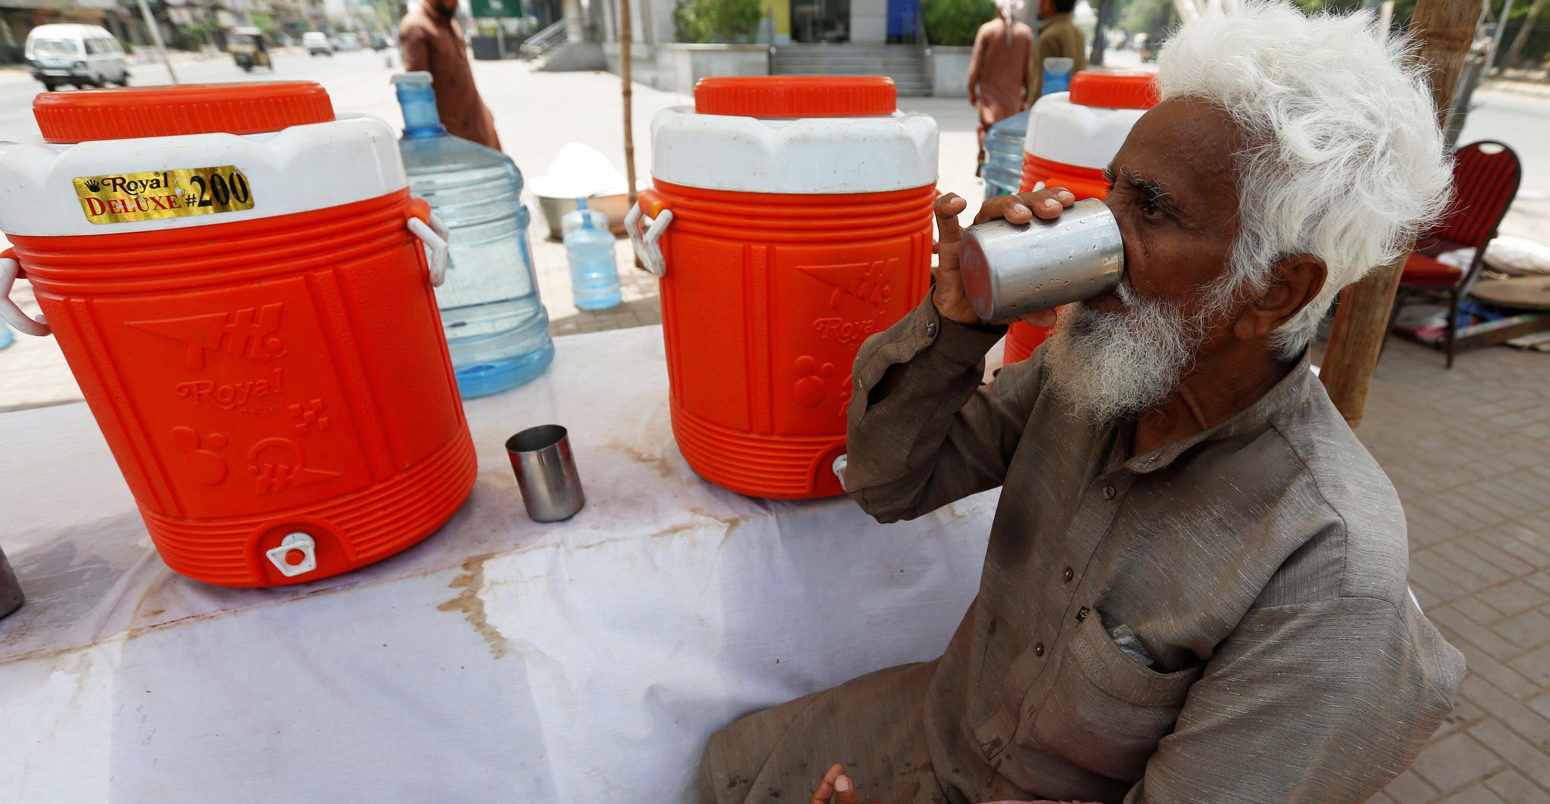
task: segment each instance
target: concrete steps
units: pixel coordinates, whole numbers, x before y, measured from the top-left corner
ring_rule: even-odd
[[[820,45],[795,44],[778,46],[774,50],[772,73],[776,75],[841,75],[846,76],[887,75],[895,81],[899,96],[925,96],[931,94],[931,85],[926,61],[919,47],[914,45]]]

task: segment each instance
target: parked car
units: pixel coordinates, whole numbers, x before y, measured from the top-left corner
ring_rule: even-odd
[[[302,38],[303,44],[307,49],[310,56],[315,56],[320,54],[332,56],[336,52],[326,33],[315,31],[304,32]]]
[[[381,33],[375,33],[371,35],[371,46],[374,51],[381,51],[391,48],[393,45],[392,41],[385,35]]]
[[[106,30],[98,26],[78,24],[45,24],[33,28],[25,41],[24,54],[32,75],[51,91],[62,85],[102,87],[109,82],[127,86],[129,78],[125,54],[119,42]]]
[[[350,32],[345,32],[334,35],[334,48],[340,52],[352,52],[359,51],[362,47],[360,39],[356,33]]]

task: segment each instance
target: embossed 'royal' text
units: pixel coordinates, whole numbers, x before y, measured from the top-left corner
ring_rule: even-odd
[[[245,405],[249,400],[277,395],[283,391],[283,368],[276,367],[268,376],[258,379],[229,383],[220,383],[209,380],[198,380],[181,382],[175,386],[176,395],[190,401],[196,406],[210,405],[223,410],[230,410]]]

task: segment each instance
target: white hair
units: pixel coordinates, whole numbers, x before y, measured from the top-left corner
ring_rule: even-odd
[[[1245,146],[1235,157],[1234,175],[1239,199],[1238,230],[1225,283],[1207,296],[1221,306],[1265,292],[1276,260],[1293,254],[1312,254],[1327,264],[1327,279],[1319,295],[1271,336],[1278,356],[1290,360],[1304,349],[1338,292],[1376,267],[1395,261],[1418,233],[1445,209],[1452,173],[1423,67],[1404,58],[1412,46],[1405,39],[1376,36],[1370,13],[1305,15],[1286,2],[1248,0],[1238,10],[1210,10],[1179,28],[1158,54],[1160,99],[1193,99],[1225,110],[1245,136]]]

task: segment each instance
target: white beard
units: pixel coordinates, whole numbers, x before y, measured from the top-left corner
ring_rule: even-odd
[[[1181,377],[1193,364],[1204,335],[1202,324],[1185,316],[1177,306],[1162,300],[1137,298],[1123,285],[1115,292],[1127,309],[1117,313],[1102,313],[1079,302],[1067,306],[1045,347],[1044,363],[1058,396],[1079,415],[1102,424],[1139,412],[1162,402],[1177,386]]]

